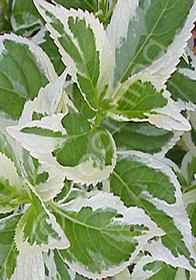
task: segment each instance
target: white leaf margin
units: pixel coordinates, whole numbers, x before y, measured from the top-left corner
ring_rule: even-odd
[[[129,261],[123,263],[117,267],[112,267],[105,270],[101,272],[101,275],[89,272],[82,264],[78,263],[72,263],[66,260],[64,260],[70,268],[74,271],[76,271],[86,277],[95,279],[103,277],[113,276],[121,272],[131,263],[132,263],[136,256],[138,255],[139,251],[143,249],[146,242],[150,239],[155,236],[161,236],[165,233],[145,214],[144,210],[136,207],[131,207],[127,208],[123,203],[118,196],[114,196],[114,194],[100,191],[90,192],[89,197],[79,197],[73,201],[66,204],[65,209],[72,211],[78,212],[84,207],[91,207],[94,212],[98,209],[115,209],[118,213],[123,215],[123,218],[120,218],[120,222],[118,217],[113,220],[122,224],[130,224],[143,225],[149,228],[149,232],[141,236],[135,237],[138,241],[138,245],[135,251],[130,257]]]
[[[149,196],[150,202],[158,209],[164,212],[174,220],[174,224],[181,233],[183,237],[183,240],[191,255],[190,257],[196,261],[196,254],[193,248],[193,241],[190,221],[187,214],[183,200],[181,189],[181,187],[177,179],[177,177],[165,160],[149,154],[135,151],[130,151],[126,152],[120,152],[118,153],[121,159],[131,159],[143,164],[150,168],[152,168],[165,174],[176,189],[175,193],[176,201],[174,204],[170,205],[163,200]],[[187,269],[191,271],[196,271],[190,264],[188,260],[183,255],[179,255],[176,257],[172,254],[170,250],[163,245],[160,239],[157,241],[153,240],[145,246],[146,250],[151,252],[152,256],[154,259],[162,261],[175,267],[181,267]]]
[[[46,76],[49,81],[55,81],[55,80],[57,77],[57,75],[54,69],[54,67],[46,53],[38,46],[34,44],[29,40],[26,38],[24,38],[15,34],[11,33],[12,34],[5,34],[0,36],[0,61],[3,54],[4,55],[7,51],[3,43],[6,40],[12,41],[19,44],[28,46],[29,50],[33,55],[38,66],[41,72]]]

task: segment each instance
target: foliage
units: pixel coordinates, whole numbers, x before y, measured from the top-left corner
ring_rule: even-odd
[[[175,279],[196,279],[195,223],[196,215],[196,101],[195,97],[196,73],[196,59],[192,51],[191,31],[195,20],[196,4],[194,0],[179,1],[145,0],[112,0],[74,1],[18,0],[12,1],[0,0],[0,194],[0,279],[23,280],[62,280],[100,279],[110,277],[114,280]]]

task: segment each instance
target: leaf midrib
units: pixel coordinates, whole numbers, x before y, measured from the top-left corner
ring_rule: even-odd
[[[81,226],[85,227],[85,228],[94,230],[98,231],[115,232],[115,231],[118,232],[127,232],[127,228],[126,230],[121,228],[122,229],[108,228],[98,227],[87,224],[84,223],[78,220],[73,218],[68,215],[62,210],[60,208],[53,204],[51,204],[51,206],[55,212],[56,212],[61,216],[62,216],[67,219],[74,223],[75,224],[79,224]],[[127,224],[126,224],[124,225],[129,225]]]
[[[163,15],[167,9],[165,8],[168,6],[169,2],[169,0],[167,0],[167,2],[160,15],[158,19],[157,20],[157,21],[149,34],[142,45],[139,49],[134,57],[130,63],[127,67],[121,78],[118,80],[122,83],[124,80],[126,76],[129,71],[130,68],[142,50],[147,42],[150,38],[154,32],[154,31],[159,23]]]
[[[19,96],[21,98],[27,100],[27,97],[23,95],[19,92],[15,91],[11,89],[0,86],[0,90],[7,91],[8,91]]]

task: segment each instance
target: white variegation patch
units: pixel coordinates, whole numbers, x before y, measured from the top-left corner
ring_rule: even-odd
[[[57,75],[51,62],[49,58],[43,50],[38,46],[34,44],[29,40],[15,34],[5,34],[0,36],[0,61],[2,56],[2,55],[6,53],[7,51],[4,45],[4,41],[7,40],[12,41],[19,44],[28,46],[28,47],[30,51],[33,55],[35,59],[35,64],[36,62],[41,72],[46,76],[49,81],[55,81],[55,80],[57,77]]]
[[[119,154],[122,159],[127,158],[146,165],[147,166],[161,172],[166,175],[175,188],[175,192],[176,202],[172,204],[168,204],[166,201],[156,198],[149,194],[148,193],[148,198],[151,203],[158,209],[162,211],[167,215],[172,218],[175,226],[181,232],[183,240],[190,253],[191,258],[196,261],[196,255],[193,249],[193,242],[191,230],[191,225],[187,214],[185,208],[184,203],[182,197],[181,187],[174,172],[172,170],[170,166],[166,164],[165,160],[158,159],[154,156],[140,152],[134,151],[128,152],[120,152]],[[153,258],[157,260],[163,261],[175,267],[181,267],[190,270],[195,271],[195,269],[190,265],[189,260],[182,255],[178,254],[176,258],[171,251],[162,244],[161,239],[157,241],[153,240],[145,246],[145,249],[151,253]]]
[[[32,280],[45,279],[45,271],[42,253],[41,251],[34,248],[29,248],[24,252],[20,252],[20,253],[17,259],[17,265],[14,273],[12,277],[11,276],[11,280],[22,280],[27,279]]]
[[[145,265],[146,265],[155,261],[152,257],[148,256],[144,256],[138,261],[133,270],[133,272],[130,279],[135,280],[141,280],[148,279],[154,275],[155,273],[156,275],[156,271],[150,270],[144,270]]]
[[[114,276],[113,279],[114,280],[130,280],[130,274],[128,268],[125,269],[120,273]]]
[[[139,4],[139,0],[126,0],[122,1],[118,1],[113,12],[112,18],[110,23],[107,28],[107,35],[109,39],[111,45],[114,49],[114,50],[120,45],[123,38],[126,38],[128,32],[128,28],[130,20],[136,15],[136,8],[137,8]]]

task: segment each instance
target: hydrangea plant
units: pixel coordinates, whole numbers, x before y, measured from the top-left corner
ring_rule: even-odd
[[[19,0],[11,1],[1,0],[0,5],[0,172],[0,280],[71,280],[100,279],[110,277],[114,280],[177,279],[196,279],[196,255],[195,251],[196,219],[196,59],[192,51],[191,33],[196,17],[196,2],[192,0],[85,0],[60,0],[56,2],[43,0]]]

